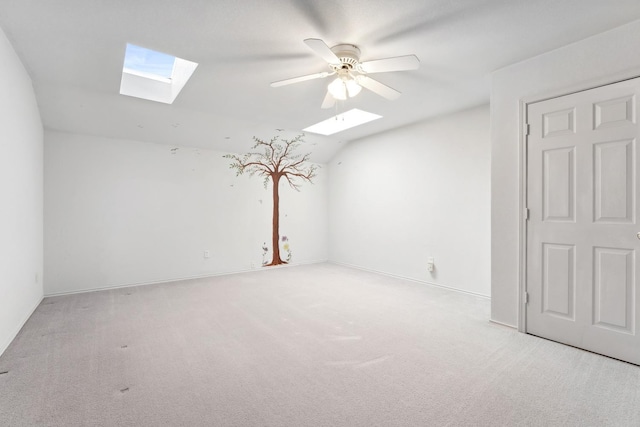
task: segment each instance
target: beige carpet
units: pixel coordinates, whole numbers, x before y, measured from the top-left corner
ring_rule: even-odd
[[[518,333],[512,329],[489,323],[489,300],[329,264],[316,264],[157,285],[46,298],[0,360],[0,410],[0,426],[536,426],[640,426],[640,367]]]

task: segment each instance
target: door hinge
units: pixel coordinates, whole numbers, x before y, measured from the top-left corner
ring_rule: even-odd
[[[525,132],[525,136],[529,136],[530,134],[530,124],[526,123],[528,124],[525,124],[524,130]]]
[[[524,218],[525,220],[529,220],[530,218],[530,210],[529,208],[525,208],[524,213]]]
[[[525,292],[524,295],[524,303],[527,304],[528,304],[529,300],[529,296],[528,292]]]

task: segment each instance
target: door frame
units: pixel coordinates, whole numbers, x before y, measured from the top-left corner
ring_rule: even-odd
[[[527,333],[527,297],[527,228],[528,224],[527,209],[528,163],[527,153],[528,119],[528,112],[529,104],[540,102],[573,94],[638,78],[640,74],[634,74],[630,76],[606,76],[593,81],[585,82],[531,96],[524,97],[519,100],[518,123],[519,127],[518,140],[518,150],[519,164],[518,173],[519,177],[518,216],[518,240],[519,244],[518,265],[518,288],[517,292],[518,308],[518,332]]]

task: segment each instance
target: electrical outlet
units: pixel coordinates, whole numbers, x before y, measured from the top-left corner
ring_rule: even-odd
[[[435,270],[434,259],[433,257],[429,257],[427,261],[427,269],[429,272],[433,272]]]
[[[206,259],[210,258],[210,252],[209,250],[205,250],[204,253],[204,258]]]

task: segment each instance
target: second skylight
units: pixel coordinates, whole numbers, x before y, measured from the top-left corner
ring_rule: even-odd
[[[369,122],[381,118],[382,116],[354,108],[344,113],[332,117],[302,130],[324,135],[331,135]]]

